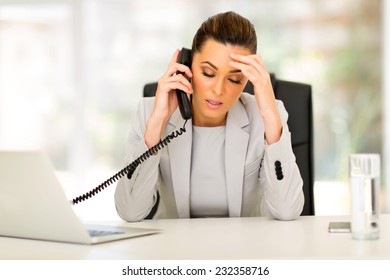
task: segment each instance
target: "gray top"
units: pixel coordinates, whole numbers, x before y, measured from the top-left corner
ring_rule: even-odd
[[[227,195],[225,175],[225,126],[213,127],[205,127],[193,126],[192,158],[191,163],[190,188],[190,205],[191,217],[229,217]]]

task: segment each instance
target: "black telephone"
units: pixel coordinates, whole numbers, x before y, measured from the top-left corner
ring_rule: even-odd
[[[158,153],[158,151],[168,145],[171,140],[186,132],[185,126],[187,122],[192,116],[192,111],[190,102],[188,97],[186,93],[180,90],[176,90],[179,108],[182,117],[185,121],[182,128],[169,134],[166,138],[160,141],[159,143],[152,147],[124,168],[114,175],[90,191],[71,200],[71,204],[75,205],[90,198],[106,188],[126,175],[130,180],[137,167],[149,157]],[[192,61],[191,58],[191,50],[185,48],[181,48],[177,62],[185,65],[191,68]],[[180,75],[180,72],[176,73]]]
[[[191,118],[192,116],[192,112],[190,103],[187,94],[181,90],[177,89],[179,90],[176,90],[179,108],[183,119],[187,120]],[[192,61],[191,58],[191,50],[184,48],[182,48],[179,54],[179,56],[177,62],[181,64],[183,64],[191,68]],[[178,74],[181,72],[177,73]]]

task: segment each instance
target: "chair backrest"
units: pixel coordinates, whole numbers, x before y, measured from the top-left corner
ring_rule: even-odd
[[[282,101],[289,115],[288,123],[291,134],[292,146],[301,175],[303,179],[303,190],[305,198],[305,204],[301,215],[315,215],[314,200],[314,166],[313,143],[313,123],[312,100],[312,93],[311,86],[306,84],[280,80],[275,79],[275,75],[271,74],[271,80],[276,98]],[[149,83],[144,86],[143,96],[146,97],[155,95],[157,87],[157,83]],[[244,90],[246,92],[253,94],[253,86],[249,81]]]

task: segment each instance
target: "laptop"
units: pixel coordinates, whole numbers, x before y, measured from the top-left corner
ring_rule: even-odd
[[[160,230],[131,227],[123,227],[96,225],[84,225],[74,212],[71,203],[67,198],[57,178],[52,164],[46,153],[39,151],[0,151],[0,236],[34,239],[83,244],[93,244],[153,234]]]

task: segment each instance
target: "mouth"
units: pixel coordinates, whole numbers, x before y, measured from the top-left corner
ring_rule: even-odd
[[[220,108],[223,104],[223,103],[218,101],[207,99],[206,98],[206,102],[208,106],[209,107],[213,109],[215,109]]]

